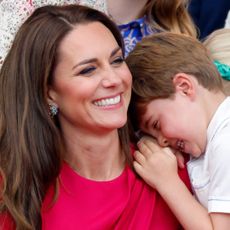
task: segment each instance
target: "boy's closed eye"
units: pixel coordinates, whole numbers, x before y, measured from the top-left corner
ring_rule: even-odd
[[[158,120],[156,120],[155,122],[154,120],[152,127],[157,130],[161,129],[160,128],[160,125]]]

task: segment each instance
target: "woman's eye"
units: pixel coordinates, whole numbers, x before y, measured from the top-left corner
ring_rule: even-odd
[[[120,64],[124,62],[124,58],[122,56],[118,56],[120,57],[115,58],[112,63],[113,64]]]
[[[79,75],[86,75],[91,73],[97,68],[95,67],[89,67],[85,68],[79,72]]]

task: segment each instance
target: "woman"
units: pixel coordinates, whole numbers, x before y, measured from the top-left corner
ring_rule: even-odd
[[[0,96],[1,140],[0,144],[1,200],[1,207],[0,224],[5,229],[29,229],[159,229],[178,230],[179,224],[169,209],[157,193],[140,179],[130,168],[131,158],[126,124],[127,118],[127,112],[131,91],[131,75],[123,57],[123,49],[122,38],[114,23],[101,12],[82,6],[70,5],[65,7],[48,6],[37,9],[24,23],[17,34],[11,49],[4,62],[0,74]],[[181,175],[188,181],[186,171],[182,171]]]

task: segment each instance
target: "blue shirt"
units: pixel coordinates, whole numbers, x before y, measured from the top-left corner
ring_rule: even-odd
[[[122,35],[124,40],[125,50],[125,57],[132,51],[137,43],[138,42],[142,40],[142,38],[151,34],[158,32],[156,29],[152,28],[148,22],[147,21],[146,16],[145,16],[141,18],[133,21],[127,24],[119,25],[118,26]]]

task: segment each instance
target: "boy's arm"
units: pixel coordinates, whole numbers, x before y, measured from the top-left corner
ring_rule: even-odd
[[[224,213],[210,213],[210,214],[212,221],[213,225],[213,229],[217,230],[221,229],[222,230],[229,230],[230,226],[230,214]]]
[[[138,174],[151,186],[157,189],[172,211],[177,218],[185,229],[189,230],[200,229],[204,230],[207,229],[213,229],[211,220],[209,215],[206,209],[194,198],[185,185],[179,177],[177,171],[177,164],[176,159],[174,155],[168,147],[163,149],[153,142],[149,140],[145,140],[137,144],[140,150],[135,152],[134,156],[136,160],[134,163],[134,167]]]

